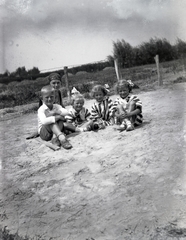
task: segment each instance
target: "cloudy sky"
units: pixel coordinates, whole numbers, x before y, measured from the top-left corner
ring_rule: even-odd
[[[112,54],[112,42],[123,39],[128,42],[133,46],[136,46],[152,37],[165,38],[174,44],[179,37],[186,42],[186,0],[0,0],[0,22],[1,26],[0,37],[0,52],[1,56],[0,63],[0,72],[4,72],[7,68],[11,73],[19,67],[25,66],[27,70],[34,66],[42,70],[51,70],[65,66],[70,66],[105,60],[107,56]]]

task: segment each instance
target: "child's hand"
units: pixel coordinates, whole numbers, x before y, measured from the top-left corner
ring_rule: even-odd
[[[53,111],[47,112],[49,111],[45,111],[45,113],[46,117],[55,116],[55,112]]]
[[[57,110],[56,109],[54,114],[56,114],[54,116],[63,114],[60,112],[62,111]]]
[[[119,115],[120,120],[121,119],[124,119],[129,117],[127,112],[123,112],[123,113]]]

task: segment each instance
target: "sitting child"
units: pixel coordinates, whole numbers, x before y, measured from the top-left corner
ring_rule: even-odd
[[[57,73],[51,73],[48,77],[50,85],[50,86],[54,88],[54,92],[55,98],[54,103],[57,104],[61,105],[64,109],[65,108],[63,103],[63,99],[61,98],[63,98],[62,94],[60,90],[61,84],[61,78],[59,74]],[[36,131],[31,134],[31,135],[26,138],[27,139],[35,138],[39,137],[38,131],[36,129]],[[42,99],[41,92],[37,92],[38,98],[39,96],[39,107],[42,106],[43,102]]]
[[[114,106],[115,112],[116,122],[120,124],[118,130],[122,131],[126,129],[126,131],[129,131],[134,130],[134,127],[139,125],[142,124],[143,119],[142,112],[142,103],[136,95],[130,95],[130,93],[132,89],[133,84],[131,81],[121,80],[117,82],[116,88],[117,92],[120,96],[114,102]]]
[[[68,149],[72,148],[72,146],[66,138],[64,134],[64,130],[66,129],[74,131],[76,131],[75,127],[65,123],[65,116],[68,115],[68,111],[66,109],[59,105],[53,103],[55,98],[54,89],[50,85],[43,87],[41,90],[41,95],[43,104],[42,105],[38,110],[38,132],[42,140],[49,141],[52,139],[54,133],[58,141],[59,142],[56,144],[60,144],[63,148]]]
[[[98,124],[98,128],[101,129],[105,128],[105,126],[112,125],[113,123],[113,103],[111,99],[107,96],[107,92],[108,93],[104,86],[98,85],[97,85],[93,87],[92,92],[92,97],[96,100],[92,106],[91,110],[91,114],[94,121]]]
[[[77,91],[73,92],[72,99],[72,106],[69,111],[69,115],[68,115],[65,117],[67,121],[67,122],[71,123],[76,127],[82,130],[83,131],[87,131],[94,130],[93,127],[93,121],[90,119],[91,115],[88,109],[84,107],[84,97],[76,90]]]

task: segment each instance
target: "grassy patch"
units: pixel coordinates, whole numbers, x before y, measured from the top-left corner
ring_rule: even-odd
[[[29,103],[38,102],[38,93],[42,87],[48,84],[49,82],[47,77],[40,78],[33,80],[24,80],[20,82],[11,82],[7,85],[3,84],[0,85],[0,109],[22,105],[29,104]],[[89,73],[85,72],[81,74],[76,73],[75,75],[69,74],[69,84],[70,90],[75,87],[83,94],[85,98],[89,99],[91,90],[94,85],[99,84],[104,85],[105,83],[109,84],[111,89],[111,93],[114,93],[114,86],[117,81],[115,70],[114,68],[106,68],[105,70]],[[150,65],[140,66],[131,68],[121,69],[121,74],[124,79],[130,79],[142,90],[149,90],[154,89],[154,86],[157,85],[157,73],[155,63]],[[181,80],[176,78],[178,73],[183,72],[185,66],[183,60],[174,61],[160,64],[160,69],[164,79],[166,79],[166,75],[170,77],[171,74],[174,78],[172,82],[175,80],[175,82],[180,82]],[[61,90],[64,97],[67,97],[67,91],[65,85],[65,81],[62,77],[62,86]]]

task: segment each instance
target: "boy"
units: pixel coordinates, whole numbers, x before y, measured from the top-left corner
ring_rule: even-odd
[[[57,104],[54,104],[55,99],[55,95],[54,90],[51,85],[47,86],[46,86],[41,89],[41,95],[43,104],[42,105],[38,110],[38,133],[39,133],[42,140],[49,141],[52,139],[54,133],[56,135],[58,142],[63,148],[67,149],[71,149],[73,147],[65,137],[64,132],[65,128],[64,126],[65,116],[69,113],[66,109],[61,106]],[[72,127],[72,130],[75,131],[75,127]]]

